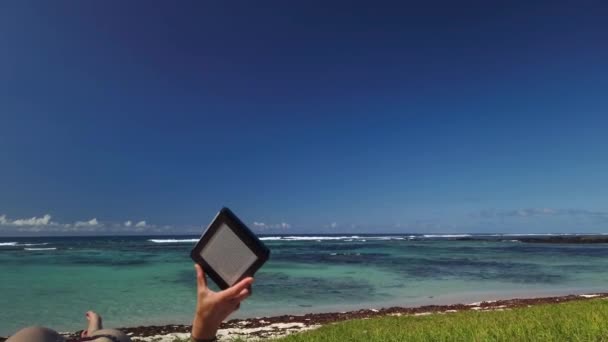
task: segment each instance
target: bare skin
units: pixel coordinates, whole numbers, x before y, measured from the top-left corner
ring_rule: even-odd
[[[220,325],[228,316],[239,308],[241,302],[251,294],[251,285],[255,279],[250,277],[246,278],[229,288],[220,292],[213,291],[208,288],[204,272],[200,266],[195,264],[197,283],[197,304],[191,332],[192,337],[196,339],[211,339],[215,336]]]
[[[92,311],[87,311],[85,315],[88,321],[88,324],[87,329],[82,331],[81,336],[82,337],[90,336],[96,331],[102,329],[102,321],[101,316],[99,316],[96,312]]]

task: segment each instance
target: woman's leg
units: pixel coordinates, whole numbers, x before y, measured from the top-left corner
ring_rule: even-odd
[[[44,327],[29,327],[21,330],[16,333],[10,337],[8,339],[6,342],[65,342],[65,339],[55,331]]]
[[[86,314],[87,320],[89,321],[87,329],[82,332],[81,337],[92,337],[99,336],[99,338],[94,339],[91,341],[100,342],[131,342],[131,339],[121,331],[114,329],[103,329],[102,322],[102,318],[98,314],[93,311],[88,311]]]
[[[127,335],[120,331],[115,329],[100,329],[89,335],[93,337],[97,336],[101,336],[98,338],[92,341],[99,342],[131,342],[131,339]],[[105,336],[111,336],[109,337],[103,337]]]
[[[81,334],[81,337],[86,337],[90,335],[94,332],[100,329],[102,329],[102,318],[96,312],[92,311],[86,311],[85,316],[88,321],[87,329],[83,330]]]

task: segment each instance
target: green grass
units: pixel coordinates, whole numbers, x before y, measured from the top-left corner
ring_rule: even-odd
[[[328,325],[312,331],[291,335],[275,341],[287,342],[316,341],[467,341],[608,341],[608,300],[596,299],[595,300],[577,301],[560,304],[541,305],[504,311],[481,312],[472,311],[424,316],[406,316],[398,317],[390,316],[365,320],[354,320]]]
[[[273,340],[279,342],[303,342],[388,341],[514,341],[518,342],[523,341],[608,341],[608,299],[594,299],[568,302],[560,304],[551,304],[501,311],[491,311],[485,312],[471,311],[423,316],[389,316],[363,320],[353,320],[327,325],[315,330],[304,332]],[[233,342],[245,342],[246,340],[236,337]],[[173,342],[185,342],[180,339]]]

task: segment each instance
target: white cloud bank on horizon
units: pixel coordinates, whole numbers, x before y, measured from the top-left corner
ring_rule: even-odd
[[[603,219],[608,220],[608,211],[597,211],[582,209],[566,209],[544,208],[521,208],[523,209],[504,210],[486,209],[472,215],[473,217],[486,218],[529,218],[566,216],[582,218]]]
[[[381,223],[371,224],[358,224],[340,223],[332,221],[318,229],[334,233],[338,231],[359,232],[389,227],[393,230],[413,232],[447,232],[466,231],[478,224],[513,222],[529,224],[542,224],[559,220],[566,224],[584,224],[585,229],[598,230],[599,225],[604,225],[608,223],[608,211],[580,209],[562,209],[537,207],[537,208],[505,209],[485,209],[470,214],[469,218],[475,221],[457,225],[447,225],[433,221],[414,221],[386,226]],[[138,234],[199,233],[201,229],[199,225],[176,226],[151,224],[144,220],[130,220],[114,222],[100,220],[95,217],[90,219],[68,223],[53,221],[53,217],[49,214],[23,218],[10,218],[3,213],[0,217],[0,235],[13,234],[99,234]],[[267,223],[260,221],[251,222],[253,229],[261,233],[278,233],[282,231],[298,232],[307,232],[302,226],[292,229],[292,225],[286,222],[272,223]]]
[[[146,232],[155,233],[167,232],[174,228],[168,225],[158,227],[143,220],[134,223],[130,220],[120,223],[110,223],[102,222],[96,218],[92,218],[88,220],[78,221],[71,223],[61,223],[52,221],[52,217],[49,213],[39,217],[9,219],[6,214],[0,215],[0,228],[5,228],[0,231],[18,233],[39,233],[43,232],[54,233],[127,233],[131,232],[140,233]]]
[[[47,225],[51,223],[51,217],[48,213],[42,217],[38,218],[39,217],[34,217],[26,219],[18,219],[13,221],[12,224],[16,226],[31,226],[35,225],[42,226]]]
[[[273,224],[267,224],[263,222],[254,221],[253,224],[254,228],[261,229],[259,230],[278,229],[290,229],[291,227],[290,223],[284,222]]]
[[[51,221],[52,215],[46,214],[41,217],[36,217],[36,216],[29,218],[21,219],[9,220],[5,214],[0,216],[0,226],[15,226],[19,227],[24,226],[40,226],[55,225],[57,224]]]
[[[74,227],[95,227],[103,225],[95,218],[90,219],[92,220],[86,221],[77,221],[75,224],[74,222]]]

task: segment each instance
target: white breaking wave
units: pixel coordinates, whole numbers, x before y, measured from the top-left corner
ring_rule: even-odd
[[[366,239],[373,240],[405,240],[406,238],[407,237],[395,236],[377,236],[379,237],[373,236],[367,236]]]
[[[198,239],[149,239],[148,241],[155,243],[188,243],[197,242],[200,240]]]
[[[259,240],[272,240],[295,241],[308,241],[315,240],[313,241],[330,240],[334,240],[355,239],[359,239],[359,236],[325,236],[286,236],[282,237],[273,236],[269,237],[263,237]]]
[[[24,250],[29,251],[42,251],[51,250],[55,250],[58,248],[52,247],[50,248],[24,248]]]
[[[303,241],[310,240],[335,240],[354,239],[358,239],[361,237],[357,236],[306,236],[288,236],[283,238],[286,240],[294,240],[298,241],[303,240]]]
[[[576,236],[599,235],[604,235],[607,233],[551,233],[507,233],[503,234],[480,234],[477,236],[481,236],[504,237],[510,237],[531,236]]]
[[[470,237],[473,235],[467,234],[429,234],[427,235],[423,235],[423,237],[428,238],[457,238],[466,237]]]
[[[0,246],[35,246],[44,245],[48,245],[48,243],[28,243],[20,244],[17,242],[0,242]]]
[[[383,241],[402,240],[409,240],[422,237],[420,236],[409,235],[405,236],[360,236],[355,235],[351,236],[273,236],[261,237],[260,240],[267,241],[316,241],[320,242],[326,240],[334,241],[355,242],[377,241],[379,240]],[[453,237],[449,235],[443,236],[437,235],[436,237]]]

